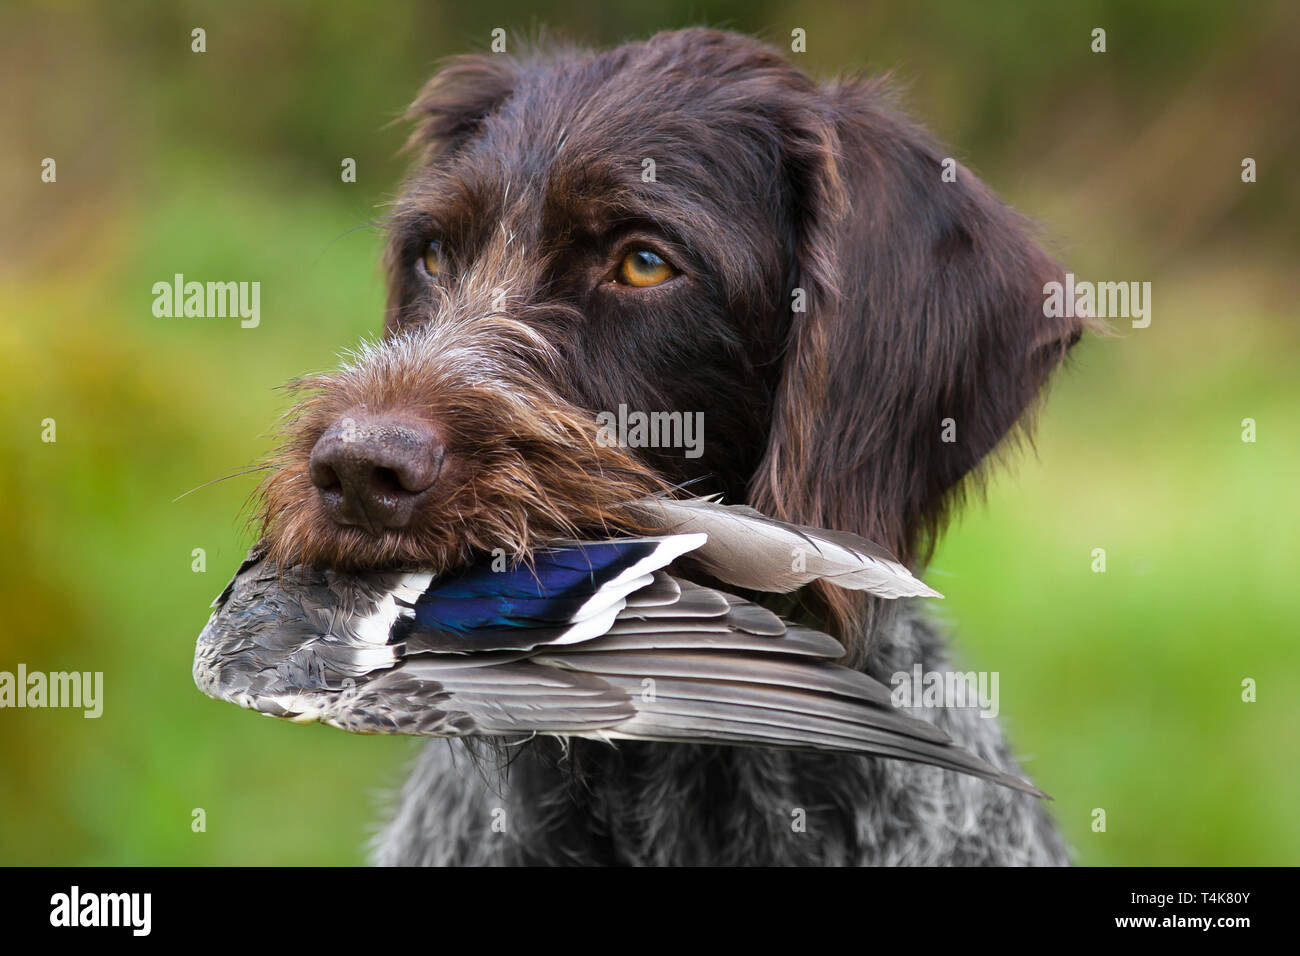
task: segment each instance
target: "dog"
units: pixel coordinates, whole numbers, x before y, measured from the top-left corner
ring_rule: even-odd
[[[852,532],[881,543],[914,567],[926,563],[946,519],[996,449],[1023,432],[1049,376],[1083,332],[1084,319],[1045,316],[1043,285],[1063,277],[1062,267],[1034,243],[1029,226],[901,112],[886,81],[862,77],[819,85],[765,43],[730,32],[693,27],[597,53],[569,46],[452,58],[424,88],[409,111],[415,164],[387,223],[387,311],[383,339],[360,349],[340,372],[308,378],[261,494],[263,538],[273,560],[361,568],[407,563],[449,569],[486,550],[522,557],[540,542],[612,525],[631,531],[619,504],[683,485],[794,522]],[[377,864],[1066,865],[1069,852],[1041,801],[973,778],[897,761],[850,755],[682,744],[520,741],[498,767],[462,741],[428,743],[373,849]],[[780,610],[836,636],[849,650],[846,662],[888,683],[895,672],[951,670],[943,635],[908,602],[893,603],[813,585]],[[696,452],[601,439],[595,420],[621,410],[702,416],[703,435]],[[925,715],[972,752],[1011,773],[1020,772],[996,722],[969,708],[933,707]]]

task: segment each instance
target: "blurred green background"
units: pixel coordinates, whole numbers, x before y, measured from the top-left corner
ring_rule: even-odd
[[[483,48],[497,25],[518,36],[540,25],[600,44],[694,23],[726,25],[786,44],[794,26],[808,30],[804,67],[823,77],[854,68],[895,72],[913,109],[1005,198],[1042,222],[1050,242],[1080,278],[1152,281],[1153,324],[1082,344],[1045,407],[1036,454],[1021,454],[953,528],[930,570],[966,665],[1000,672],[1002,719],[1084,864],[1279,864],[1300,862],[1296,621],[1300,381],[1296,223],[1300,39],[1293,3],[1160,2],[818,4],[805,0],[669,3],[405,3],[5,3],[0,27],[0,669],[104,671],[107,702],[99,721],[72,710],[0,710],[0,863],[193,864],[355,863],[416,743],[278,723],[202,697],[189,679],[193,643],[214,598],[252,539],[241,518],[255,476],[226,480],[174,502],[188,488],[248,466],[269,449],[286,378],[334,364],[338,352],[379,327],[382,295],[374,219],[400,182],[402,128],[389,125],[444,54]],[[151,285],[174,275],[262,282],[262,324],[153,317]],[[190,29],[207,29],[207,53],[190,53]],[[357,158],[359,182],[340,182],[342,158]],[[1107,53],[1090,53],[1090,30],[1107,29]],[[1259,182],[1241,183],[1241,159],[1256,158]],[[45,156],[57,159],[57,184],[39,181]],[[1244,677],[1258,681],[1258,703],[1240,701]],[[1091,572],[1093,548],[1107,550],[1107,573]],[[57,420],[57,443],[40,441],[44,418]],[[192,549],[206,549],[207,573],[191,571]],[[1257,421],[1258,442],[1241,441],[1243,418]],[[1092,809],[1106,809],[1107,832],[1091,831]],[[191,832],[194,807],[207,811],[207,832]]]

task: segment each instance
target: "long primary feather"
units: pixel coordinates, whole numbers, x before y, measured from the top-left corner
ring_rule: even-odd
[[[656,497],[639,500],[634,510],[670,533],[706,533],[708,541],[692,555],[705,571],[724,583],[752,590],[785,593],[820,579],[848,589],[865,590],[885,598],[918,596],[943,597],[919,580],[889,550],[851,533],[807,527],[777,520],[744,505],[725,505],[709,498],[675,499]]]

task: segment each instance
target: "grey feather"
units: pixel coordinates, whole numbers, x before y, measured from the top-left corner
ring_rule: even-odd
[[[797,626],[735,595],[657,572],[633,591],[605,633],[572,643],[557,643],[550,629],[527,629],[514,643],[408,633],[399,625],[412,594],[427,584],[428,575],[352,574],[296,568],[282,574],[253,553],[220,598],[196,648],[194,679],[205,693],[275,717],[301,722],[315,720],[350,731],[451,737],[531,734],[838,750],[918,761],[974,775],[1031,793],[1038,791],[956,746],[937,727],[893,707],[888,687],[869,676],[834,663],[845,651],[837,640],[819,631]]]
[[[678,533],[701,532],[708,535],[708,541],[691,555],[709,574],[728,584],[746,589],[785,593],[817,580],[825,580],[844,588],[867,591],[886,598],[941,595],[920,581],[889,551],[858,535],[797,525],[771,518],[745,505],[723,505],[710,498],[676,499],[656,497],[641,500],[636,506],[636,513],[667,531]]]
[[[655,573],[652,584],[628,596],[626,600],[628,608],[648,608],[672,604],[679,600],[681,593],[681,588],[675,580],[665,573],[661,571]]]

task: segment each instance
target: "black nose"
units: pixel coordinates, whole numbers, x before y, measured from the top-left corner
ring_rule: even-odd
[[[417,506],[433,486],[441,470],[446,452],[431,427],[422,422],[356,410],[344,414],[326,430],[312,449],[309,462],[310,477],[331,520],[340,525],[361,527],[373,534],[408,526]]]

